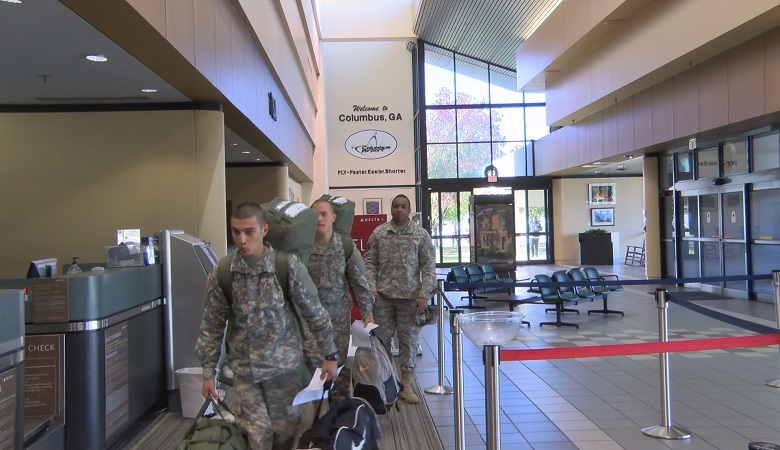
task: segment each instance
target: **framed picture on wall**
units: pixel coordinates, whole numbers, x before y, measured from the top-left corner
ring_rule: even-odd
[[[592,183],[588,185],[588,196],[589,204],[593,205],[606,204],[616,204],[616,190],[615,183]]]
[[[614,208],[591,208],[591,227],[608,226],[615,226],[614,217]]]
[[[373,215],[382,214],[382,198],[363,198],[364,214],[367,215]]]

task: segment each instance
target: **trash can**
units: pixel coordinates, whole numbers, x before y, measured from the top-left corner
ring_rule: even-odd
[[[179,368],[175,372],[175,376],[179,389],[181,404],[182,418],[194,418],[202,407],[205,400],[202,394],[203,379],[202,374],[202,368],[198,367]]]

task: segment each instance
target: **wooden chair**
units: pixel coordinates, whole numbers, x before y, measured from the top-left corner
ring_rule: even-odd
[[[634,265],[645,266],[645,242],[643,239],[643,244],[640,246],[627,245],[624,264],[633,266]]]

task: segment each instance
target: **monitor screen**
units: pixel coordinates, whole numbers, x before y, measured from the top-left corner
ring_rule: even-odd
[[[46,259],[31,261],[26,278],[53,278],[57,276],[57,258],[49,258]]]

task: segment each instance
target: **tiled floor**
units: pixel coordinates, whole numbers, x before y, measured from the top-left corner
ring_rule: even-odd
[[[511,449],[600,450],[623,449],[747,449],[750,442],[780,443],[780,389],[764,386],[763,380],[780,378],[780,353],[776,346],[670,354],[672,422],[692,432],[692,438],[685,440],[663,440],[642,435],[641,428],[662,424],[661,372],[658,354],[500,363],[501,447]],[[580,328],[539,327],[538,322],[554,317],[538,305],[524,305],[520,309],[532,323],[530,328],[524,327],[512,342],[502,348],[512,349],[566,347],[658,341],[658,310],[653,296],[654,286],[632,286],[609,295],[610,308],[625,311],[625,316],[589,314],[585,310],[601,307],[601,300],[576,306],[582,314],[566,313],[564,320],[580,324]],[[463,336],[464,385],[466,418],[466,446],[470,449],[485,448],[486,418],[485,410],[484,369],[481,350]],[[668,311],[670,340],[752,335],[756,333],[696,312],[671,302]],[[776,327],[773,304],[734,299],[690,301],[700,306],[766,326]],[[423,395],[446,450],[455,448],[453,395]],[[421,333],[422,356],[419,361],[416,375],[422,389],[438,384],[437,328],[429,325]],[[451,385],[452,335],[445,324],[445,385]],[[520,276],[552,272],[561,266],[534,266],[520,269]],[[642,268],[615,267],[624,279],[643,278]],[[447,295],[452,303],[459,303],[460,292]],[[490,305],[491,309],[507,309],[502,304]]]

